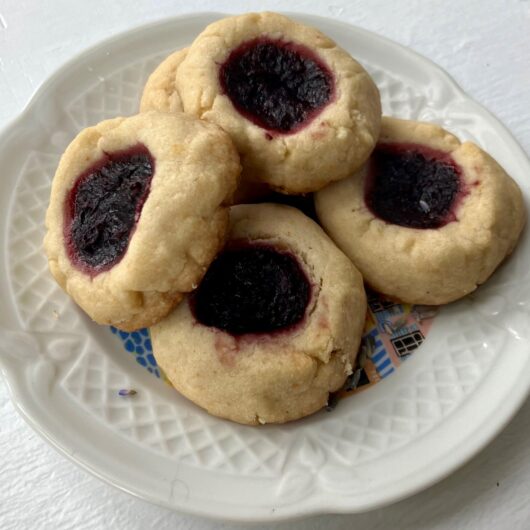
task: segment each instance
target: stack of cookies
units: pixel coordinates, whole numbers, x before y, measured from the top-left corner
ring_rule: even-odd
[[[94,321],[126,330],[150,327],[155,358],[176,389],[212,414],[245,424],[281,423],[308,415],[326,406],[330,394],[342,387],[355,362],[366,313],[364,283],[389,297],[414,304],[445,304],[466,295],[486,280],[514,248],[526,219],[519,187],[492,158],[473,143],[463,142],[436,125],[381,117],[380,94],[366,70],[347,53],[319,31],[270,12],[225,18],[208,26],[187,49],[174,52],[152,74],[145,87],[138,115],[104,121],[81,132],[65,151],[54,178],[46,223],[45,247],[51,271],[58,283]],[[288,204],[296,194],[314,206],[313,219]]]

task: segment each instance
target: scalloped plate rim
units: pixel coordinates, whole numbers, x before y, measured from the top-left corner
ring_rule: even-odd
[[[501,411],[496,422],[481,425],[482,435],[478,437],[476,429],[469,437],[473,443],[460,452],[447,456],[443,461],[440,469],[428,478],[419,479],[407,488],[401,489],[394,494],[353,509],[345,502],[332,503],[324,497],[316,504],[305,510],[297,509],[298,502],[281,508],[278,513],[266,512],[251,516],[207,511],[184,505],[176,506],[157,497],[150,497],[141,494],[122,480],[106,470],[94,465],[83,455],[72,455],[73,451],[63,440],[39,421],[32,410],[32,401],[22,389],[16,370],[0,355],[0,372],[5,380],[9,395],[15,408],[32,429],[60,453],[96,477],[132,495],[164,507],[200,516],[242,522],[265,522],[286,520],[327,513],[360,513],[390,504],[410,496],[442,480],[467,462],[494,439],[515,415],[530,393],[530,379],[519,378],[515,399],[499,403],[495,412]],[[156,27],[211,16],[221,17],[227,14],[214,12],[200,12],[165,18],[138,25],[94,44],[74,55],[39,85],[19,115],[9,121],[0,131],[0,144],[30,117],[34,108],[52,84],[61,80],[79,59],[85,58],[97,51],[136,33],[152,30]],[[298,12],[287,12],[291,17],[303,16],[316,24],[321,21],[353,29],[367,36],[383,41],[415,61],[423,62],[447,84],[460,99],[471,105],[502,133],[504,142],[530,167],[526,153],[503,123],[482,105],[471,98],[445,70],[429,59],[409,48],[373,32],[333,18]]]

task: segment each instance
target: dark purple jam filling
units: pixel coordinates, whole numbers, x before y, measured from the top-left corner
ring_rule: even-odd
[[[214,260],[192,298],[191,306],[197,320],[204,325],[215,327],[236,336],[251,333],[269,333],[294,326],[302,320],[310,299],[311,286],[297,259],[291,254],[263,244],[245,244],[226,249]]]
[[[334,90],[333,76],[330,71],[314,53],[304,46],[279,40],[259,38],[242,44],[231,53],[225,63],[221,65],[219,76],[221,86],[239,112],[253,123],[267,130],[285,134],[294,132],[313,119],[332,99]]]
[[[144,203],[149,193],[151,180],[154,172],[154,160],[146,147],[140,144],[132,148],[119,152],[105,154],[104,158],[89,168],[79,176],[72,189],[67,196],[65,206],[65,239],[69,256],[74,264],[89,274],[94,275],[109,269],[121,260],[128,246],[131,235],[139,218]]]
[[[376,216],[389,223],[411,228],[434,229],[456,220],[454,211],[459,198],[464,192],[460,168],[447,153],[414,144],[383,144],[377,146],[372,156],[365,188],[365,203]]]

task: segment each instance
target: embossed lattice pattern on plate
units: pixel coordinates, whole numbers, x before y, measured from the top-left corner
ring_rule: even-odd
[[[165,54],[157,54],[155,56],[132,63],[109,75],[104,76],[93,74],[96,80],[92,87],[72,102],[68,107],[68,111],[73,121],[79,129],[95,124],[102,120],[120,116],[128,116],[138,112],[139,100],[145,83],[149,75],[165,56]]]
[[[73,303],[60,289],[48,271],[48,267],[42,244],[45,233],[44,219],[49,198],[51,181],[59,159],[58,155],[49,154],[35,151],[30,154],[24,167],[17,187],[12,213],[12,219],[9,230],[9,262],[11,283],[20,317],[25,328],[35,332],[70,332],[79,328],[79,318]]]
[[[127,437],[146,447],[166,454],[180,461],[194,465],[231,472],[246,473],[268,476],[279,472],[284,458],[278,440],[265,437],[256,430],[251,430],[212,418],[201,413],[197,414],[180,408],[173,403],[156,396],[153,392],[145,390],[130,398],[122,398],[117,394],[120,389],[136,388],[131,379],[115,367],[107,356],[92,348],[81,356],[64,381],[64,387],[84,408]]]

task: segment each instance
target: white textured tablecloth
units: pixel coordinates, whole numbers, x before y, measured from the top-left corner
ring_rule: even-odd
[[[19,114],[37,87],[64,62],[85,48],[107,37],[149,21],[192,11],[219,11],[236,13],[251,10],[299,11],[333,17],[377,32],[414,49],[444,67],[468,93],[500,118],[509,128],[528,154],[530,150],[530,0],[497,0],[393,1],[389,0],[337,2],[331,4],[314,1],[227,2],[196,0],[192,3],[179,3],[174,0],[0,0],[0,128]],[[102,483],[60,456],[26,425],[14,410],[5,383],[0,380],[0,528],[62,529],[107,528],[131,530],[153,528],[158,530],[180,528],[198,530],[232,528],[232,525],[177,514],[141,501]],[[507,428],[488,448],[450,477],[420,494],[392,506],[361,515],[347,516],[322,516],[277,526],[288,530],[307,529],[469,529],[530,530],[530,402],[527,403]]]

